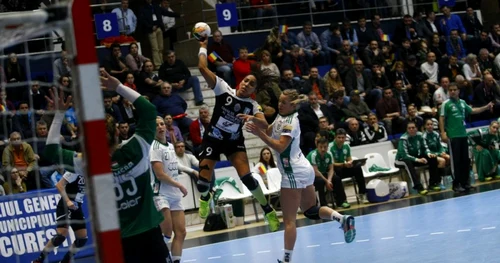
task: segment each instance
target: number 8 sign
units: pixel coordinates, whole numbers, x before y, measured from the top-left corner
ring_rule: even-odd
[[[105,14],[98,14],[94,16],[95,23],[96,29],[97,39],[106,39],[104,38],[119,36],[120,34],[119,28],[118,25],[118,21],[116,13],[109,13]]]
[[[238,15],[236,5],[236,3],[226,3],[224,4],[217,4],[216,6],[216,10],[218,26],[219,27],[237,26],[238,24]]]

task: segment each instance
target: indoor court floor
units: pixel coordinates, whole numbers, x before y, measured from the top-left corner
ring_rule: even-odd
[[[500,242],[500,190],[490,190],[498,187],[489,186],[487,191],[453,198],[453,193],[449,191],[438,196],[419,197],[417,202],[403,200],[396,206],[389,204],[389,208],[379,207],[371,211],[359,210],[355,213],[365,214],[356,217],[357,237],[352,244],[343,243],[343,233],[337,222],[323,222],[315,223],[306,219],[299,221],[298,236],[293,256],[293,262],[341,262],[358,263],[416,262],[489,263],[500,262],[498,246]],[[274,263],[282,257],[283,239],[283,231],[272,233],[265,233],[265,227],[255,230],[245,231],[241,233],[228,233],[195,240],[186,240],[182,262],[253,263]],[[80,263],[94,262],[90,257],[76,261]]]

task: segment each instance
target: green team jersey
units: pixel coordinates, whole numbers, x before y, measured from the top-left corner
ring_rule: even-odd
[[[427,131],[423,133],[423,137],[427,145],[427,146],[431,153],[439,155],[440,154],[444,152],[445,152],[445,150],[442,146],[441,142],[441,138],[438,132],[434,131],[428,132]]]
[[[150,146],[154,139],[156,128],[156,108],[143,97],[140,97],[133,103],[137,110],[137,123],[135,134],[128,140],[123,142],[116,150],[111,157],[111,166],[115,181],[115,186],[114,188],[119,214],[121,234],[122,238],[133,236],[147,231],[158,226],[163,219],[161,213],[157,211],[153,199],[152,178],[153,176],[150,170],[150,161],[149,156]],[[52,144],[46,146],[45,150],[46,156],[50,156],[55,163],[61,161],[66,165],[72,167],[75,172],[81,171],[81,156],[73,151],[62,149],[59,144]]]
[[[414,161],[419,158],[425,154],[431,153],[427,146],[427,145],[421,132],[417,132],[416,136],[409,136],[408,133],[404,133],[400,138],[399,142],[396,156],[396,160],[407,160]]]
[[[487,148],[492,145],[494,145],[495,142],[499,142],[499,138],[498,134],[490,134],[489,129],[489,127],[483,127],[485,128],[481,128],[468,132],[468,140],[470,145],[474,146],[478,145],[484,147],[482,148]]]
[[[343,163],[347,161],[347,158],[351,157],[351,150],[349,145],[344,143],[341,148],[338,148],[338,147],[335,141],[334,141],[332,146],[330,149],[331,154],[333,155],[334,163]]]
[[[317,166],[318,170],[323,174],[329,173],[328,172],[328,167],[333,164],[333,158],[332,154],[328,151],[325,153],[323,157],[320,155],[317,149],[315,149],[308,154],[306,158],[313,166]]]
[[[466,129],[465,124],[465,118],[472,113],[472,109],[465,101],[460,99],[456,100],[452,99],[445,100],[441,106],[440,112],[440,116],[442,116],[446,119],[444,125],[446,133],[449,138],[454,138],[467,137]]]

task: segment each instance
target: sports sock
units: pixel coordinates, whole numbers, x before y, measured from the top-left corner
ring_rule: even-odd
[[[268,205],[268,202],[265,196],[261,187],[260,186],[256,186],[258,187],[252,191],[251,192],[253,195],[257,200],[261,206],[265,206]]]
[[[285,249],[284,251],[283,262],[286,263],[292,262],[292,258],[293,250],[287,250]]]
[[[200,199],[204,201],[208,201],[210,199],[210,195],[209,192],[204,192],[206,193],[201,193]]]
[[[168,235],[163,235],[163,237],[165,244],[168,244],[171,238],[172,237],[166,236]]]
[[[343,215],[342,215],[336,211],[334,210],[332,210],[331,217],[332,222],[334,220],[340,223],[344,223],[342,222],[343,220]]]
[[[177,263],[181,261],[181,256],[172,256],[172,259],[173,263]]]

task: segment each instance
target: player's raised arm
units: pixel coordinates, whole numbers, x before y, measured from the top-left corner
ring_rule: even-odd
[[[209,87],[213,89],[215,87],[216,83],[216,75],[208,68],[207,59],[207,48],[208,38],[207,38],[202,42],[200,42],[200,46],[199,55],[198,53],[199,60],[198,67],[202,75],[206,81]]]

